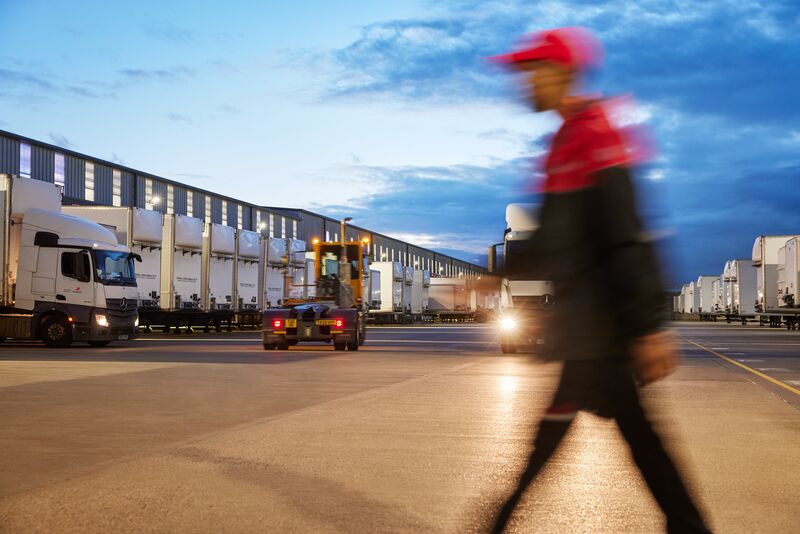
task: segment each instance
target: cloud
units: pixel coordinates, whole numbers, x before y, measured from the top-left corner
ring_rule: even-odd
[[[185,66],[173,66],[173,67],[158,69],[150,69],[134,68],[122,69],[118,71],[127,82],[153,82],[172,83],[180,81],[184,81],[194,76],[194,70]]]
[[[640,103],[622,122],[651,125],[658,147],[656,161],[642,170],[643,210],[651,217],[669,218],[677,232],[683,265],[677,270],[678,276],[706,271],[729,256],[748,255],[756,233],[799,232],[800,185],[797,122],[800,117],[800,7],[793,1],[760,2],[743,0],[707,2],[653,0],[594,2],[587,1],[443,0],[432,5],[435,14],[425,18],[386,21],[366,26],[351,44],[328,52],[314,50],[313,72],[323,74],[318,89],[326,101],[404,103],[420,107],[456,103],[466,106],[513,101],[514,77],[490,66],[485,57],[512,49],[518,36],[530,31],[575,24],[587,26],[596,32],[606,48],[606,68],[586,80],[587,87],[614,95],[633,93]],[[388,188],[357,202],[389,220],[393,230],[415,235],[422,241],[448,235],[455,224],[462,233],[492,242],[497,234],[484,231],[489,226],[503,225],[497,219],[507,198],[486,185],[513,168],[499,163],[482,171],[483,179],[473,180],[474,167],[396,169],[379,175],[389,184],[402,183],[401,189]],[[540,154],[549,141],[548,135],[535,139],[502,126],[474,134],[483,139],[517,144],[532,155]],[[469,218],[448,206],[449,194],[475,212]],[[517,169],[519,178],[530,174],[530,168]],[[464,192],[461,181],[478,185]],[[414,217],[402,216],[407,209]]]
[[[11,99],[27,103],[57,97],[76,97],[88,99],[112,98],[116,96],[111,90],[98,91],[96,85],[88,83],[59,83],[58,79],[43,71],[12,69],[0,68],[0,96],[5,96]]]
[[[219,106],[218,105],[217,110],[223,113],[234,115],[239,114],[243,111],[242,110],[232,105],[228,104],[223,104]]]
[[[68,149],[74,149],[75,145],[65,136],[51,131],[48,135],[53,144],[60,147]]]
[[[382,184],[380,191],[365,197],[360,197],[344,205],[313,206],[314,210],[334,217],[344,214],[354,217],[354,223],[420,246],[441,251],[448,250],[457,257],[471,262],[485,254],[486,246],[503,238],[505,208],[508,203],[526,199],[524,176],[528,175],[530,160],[526,158],[496,161],[489,166],[457,165],[446,167],[352,167],[353,174],[368,176],[371,181]]]
[[[166,115],[167,119],[173,122],[181,123],[189,125],[193,124],[192,119],[188,116],[184,114],[174,113],[176,112],[171,112]]]

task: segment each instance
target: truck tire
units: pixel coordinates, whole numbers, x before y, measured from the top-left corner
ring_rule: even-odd
[[[263,346],[264,350],[274,350],[277,348],[276,344],[272,343],[263,343]]]
[[[72,342],[72,334],[71,327],[67,321],[61,317],[56,316],[46,319],[42,328],[42,339],[47,347],[56,348],[62,348],[69,347]]]
[[[347,343],[347,349],[351,351],[358,351],[359,349],[359,343],[357,339],[356,341]]]
[[[279,350],[284,351],[289,350],[289,345],[287,342],[277,343],[277,350]]]
[[[1,343],[5,342],[7,338],[5,337],[0,336],[0,343]]]
[[[93,347],[104,347],[110,344],[112,342],[109,340],[104,340],[100,341],[89,341],[88,344]]]
[[[346,347],[346,343],[344,343],[334,342],[334,350],[339,351],[344,351]]]

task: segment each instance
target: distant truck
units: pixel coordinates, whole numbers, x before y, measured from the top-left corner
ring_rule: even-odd
[[[335,350],[346,350],[357,351],[366,339],[366,319],[369,302],[369,265],[364,242],[315,242],[314,247],[315,285],[314,296],[298,299],[287,298],[281,307],[264,310],[262,324],[262,345],[265,350],[288,350],[290,346],[303,342],[321,342],[332,343]]]
[[[119,244],[114,234],[97,223],[61,212],[61,188],[51,183],[3,174],[0,178],[0,204],[4,208],[0,220],[0,260],[5,274],[0,289],[0,341],[10,338],[43,341],[48,347],[67,347],[75,341],[84,341],[93,346],[102,346],[111,342],[135,337],[138,325],[137,292],[134,261],[141,258],[127,247]]]
[[[528,246],[538,226],[534,214],[535,207],[530,204],[510,204],[506,210],[507,227],[504,239],[504,258],[506,275],[501,284],[501,314],[499,320],[500,331],[499,336],[500,346],[502,353],[534,352],[547,342],[547,333],[551,307],[554,303],[554,288],[552,282],[540,279],[536,275],[535,265],[531,265]]]

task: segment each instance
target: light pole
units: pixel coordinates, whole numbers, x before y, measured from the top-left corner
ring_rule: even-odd
[[[341,220],[341,239],[340,272],[341,297],[340,298],[341,305],[345,306],[345,300],[344,295],[347,294],[345,288],[345,283],[349,286],[351,282],[350,269],[350,265],[347,257],[346,240],[345,236],[346,234],[346,223],[352,220],[352,217],[346,217]]]

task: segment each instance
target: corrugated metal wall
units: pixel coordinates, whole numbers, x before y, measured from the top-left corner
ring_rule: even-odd
[[[255,230],[254,212],[256,212],[249,206],[243,206],[243,212],[242,228],[246,230]]]
[[[373,257],[377,260],[386,259],[413,264],[416,259],[421,268],[430,268],[432,273],[453,276],[460,272],[467,276],[475,276],[484,273],[485,269],[451,257],[434,253],[398,240],[374,234],[366,229],[348,226],[347,239],[370,238]],[[146,207],[151,199],[147,198],[146,179],[152,180],[152,196],[162,200],[152,208],[165,213],[168,207],[167,183],[158,178],[121,169],[113,163],[94,163],[95,204],[113,205],[113,170],[121,170],[121,202],[123,206]],[[340,227],[339,220],[299,210],[282,210],[278,212],[262,210],[261,221],[267,225],[263,233],[268,235],[270,214],[273,218],[273,235],[290,237],[295,236],[310,244],[314,238],[337,240]],[[85,200],[86,159],[78,154],[65,154],[65,197],[74,200]],[[50,182],[54,181],[54,154],[68,152],[56,147],[41,145],[34,141],[23,141],[31,145],[31,177]],[[0,134],[0,173],[20,174],[20,139]],[[192,190],[192,215],[204,220],[206,198],[211,197],[211,221],[220,224],[222,220],[222,198]],[[242,218],[239,222],[238,203],[225,200],[228,225],[235,227],[240,223],[244,229],[257,229],[256,207],[242,204]],[[187,186],[173,185],[172,207],[175,213],[188,214]]]
[[[73,199],[84,199],[85,189],[85,160],[69,155],[65,155],[65,185],[64,196]]]
[[[135,206],[134,197],[134,188],[135,178],[133,173],[126,171],[122,171],[121,176],[121,201],[122,205],[131,207]]]
[[[162,213],[166,213],[167,209],[167,184],[161,181],[153,179],[152,182],[152,188],[153,198],[159,197],[159,202],[151,207],[154,210]]]
[[[193,217],[200,219],[204,219],[205,215],[205,201],[206,195],[193,190]]]
[[[187,215],[187,189],[183,187],[175,186],[173,188],[173,208],[175,213],[183,215]]]
[[[222,224],[222,199],[217,197],[211,197],[211,222],[218,224]]]
[[[135,177],[135,206],[143,208],[146,206],[146,177],[142,175],[137,174]]]
[[[33,145],[31,149],[31,178],[52,183],[54,182],[55,166],[55,152],[47,148]]]
[[[110,166],[99,164],[95,164],[95,203],[103,205],[112,205],[113,201],[113,170]]]
[[[227,201],[227,225],[235,228],[238,227],[238,203]]]
[[[17,175],[19,174],[20,160],[20,152],[19,141],[4,136],[0,136],[0,172]]]

